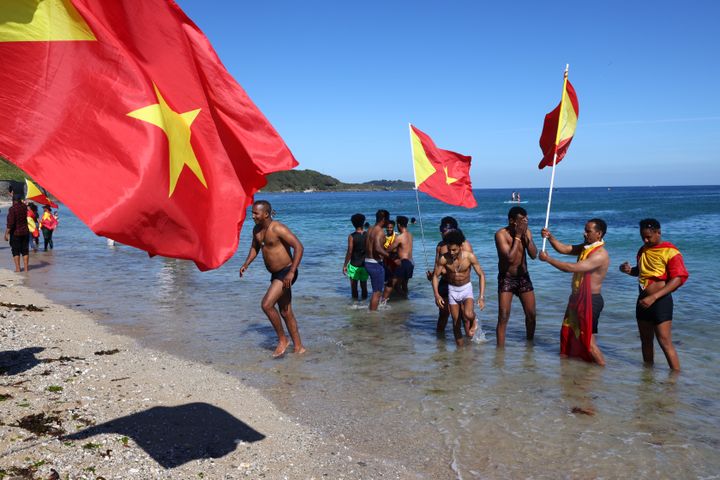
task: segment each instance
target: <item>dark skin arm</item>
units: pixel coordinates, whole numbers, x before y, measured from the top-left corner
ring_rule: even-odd
[[[353,240],[352,235],[348,235],[348,246],[342,270],[344,275],[347,275],[347,266],[350,260],[353,248],[354,241]]]
[[[540,260],[548,263],[558,269],[565,272],[575,273],[579,272],[582,273],[591,271],[601,266],[604,259],[602,256],[596,255],[590,257],[582,261],[575,263],[560,261],[551,257],[547,252],[540,252],[539,257]]]
[[[621,272],[628,274],[628,275],[636,277],[639,276],[639,270],[637,266],[631,267],[629,263],[630,262],[623,262],[625,263],[621,264],[619,268]]]
[[[568,245],[563,243],[554,237],[548,229],[544,228],[541,231],[541,237],[548,239],[551,245],[556,252],[567,255],[578,255],[582,250],[583,246],[582,244],[574,245]]]
[[[533,241],[531,232],[528,228],[527,220],[525,220],[522,225],[524,232],[522,236],[523,245],[527,250],[527,252],[531,259],[536,259],[538,255],[538,251],[536,246]]]
[[[517,233],[509,242],[502,232],[498,232],[495,237],[496,247],[499,255],[503,257],[504,261],[509,264],[516,264],[520,262],[523,254],[523,244],[522,237],[517,236]]]
[[[432,283],[436,304],[438,307],[443,308],[445,307],[445,303],[443,299],[439,294],[439,282],[440,278],[444,272],[444,265],[446,262],[441,257],[435,264],[435,268],[432,277]]]
[[[682,279],[678,277],[674,277],[669,280],[663,287],[656,291],[640,299],[639,303],[641,307],[646,308],[650,307],[658,299],[677,290],[682,284]]]
[[[441,249],[441,245],[439,243],[436,247],[436,253],[434,263],[436,267],[438,263],[441,255],[440,253]],[[427,279],[432,282],[433,278],[433,271],[428,270],[426,273]]]
[[[384,259],[389,256],[388,252],[384,247],[384,238],[380,235],[376,235],[374,239],[374,251],[378,255]]]
[[[256,235],[257,227],[254,227],[253,235],[253,239],[247,256],[245,261],[239,270],[239,276],[242,278],[245,272],[249,266],[254,260],[257,256],[261,247],[257,240]]]

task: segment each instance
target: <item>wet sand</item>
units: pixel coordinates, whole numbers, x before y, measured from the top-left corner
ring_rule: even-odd
[[[50,302],[39,293],[23,286],[23,276],[0,268],[0,467],[0,476],[27,478],[51,478],[55,470],[61,478],[343,478],[423,478],[423,474],[408,471],[405,467],[353,452],[344,445],[328,442],[319,433],[301,424],[301,419],[287,417],[257,391],[233,377],[203,365],[139,346],[133,339],[113,334],[90,316]]]

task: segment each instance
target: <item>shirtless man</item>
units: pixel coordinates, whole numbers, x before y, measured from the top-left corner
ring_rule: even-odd
[[[283,329],[281,318],[284,319],[289,334],[294,344],[294,353],[302,354],[306,351],[302,344],[291,304],[292,297],[291,288],[298,276],[298,267],[301,261],[304,249],[302,244],[286,225],[272,219],[272,209],[270,203],[264,200],[259,200],[252,205],[252,218],[256,225],[253,230],[253,238],[248,255],[244,263],[240,268],[238,275],[242,276],[261,250],[266,269],[271,273],[270,286],[261,302],[261,306],[271,323],[278,337],[278,345],[273,353],[273,357],[278,357],[283,355],[289,345],[289,341]],[[280,311],[275,308],[276,303]]]
[[[563,262],[550,257],[546,252],[540,252],[539,259],[562,271],[583,274],[590,271],[590,276],[592,299],[592,333],[590,343],[590,355],[597,364],[601,366],[605,365],[604,357],[597,345],[595,336],[598,332],[598,323],[600,314],[604,306],[604,301],[601,293],[602,285],[608,270],[610,259],[607,251],[604,247],[603,238],[607,229],[606,222],[598,218],[593,218],[586,223],[584,230],[584,243],[575,245],[567,245],[556,239],[548,229],[542,229],[541,233],[542,237],[547,238],[555,251],[562,254],[579,256],[577,263]],[[593,248],[592,254],[582,259],[584,252]]]
[[[669,366],[674,371],[680,371],[680,362],[672,341],[671,331],[673,316],[673,305],[672,293],[687,281],[689,274],[684,264],[683,257],[674,244],[662,240],[660,223],[656,219],[648,218],[640,221],[640,234],[643,244],[637,254],[637,265],[633,267],[626,261],[620,267],[620,271],[629,275],[638,277],[640,290],[636,305],[636,318],[641,340],[642,355],[645,363],[649,365],[654,363],[654,339],[656,337],[664,353]]]
[[[413,235],[407,230],[408,218],[404,216],[398,216],[396,220],[399,234],[395,234],[394,239],[386,250],[391,254],[396,251],[397,257],[395,269],[391,273],[383,294],[382,302],[386,302],[395,288],[398,288],[402,294],[406,297],[408,296],[408,280],[413,277],[414,265],[412,258],[413,248]]]
[[[478,327],[478,323],[474,310],[474,303],[470,269],[473,268],[480,278],[480,291],[478,301],[481,311],[485,306],[484,296],[485,284],[485,275],[475,255],[461,249],[465,239],[464,235],[458,229],[448,233],[444,238],[448,251],[442,255],[435,267],[432,281],[436,304],[443,309],[446,300],[440,295],[439,288],[440,275],[444,275],[448,283],[448,301],[450,313],[453,319],[453,331],[456,343],[459,347],[463,345],[460,314],[461,308],[464,317],[467,322],[472,324],[468,336],[473,337]]]
[[[537,256],[537,248],[534,243],[528,225],[527,212],[521,207],[515,206],[510,209],[508,214],[509,224],[495,232],[495,242],[498,255],[498,290],[499,298],[498,321],[496,330],[497,342],[497,347],[504,347],[507,325],[509,320],[513,295],[517,295],[520,299],[525,314],[526,336],[527,340],[532,341],[534,337],[536,318],[536,312],[534,290],[528,272],[526,254],[534,260]]]
[[[384,248],[385,236],[385,228],[389,220],[390,215],[387,210],[381,209],[376,212],[376,224],[368,231],[366,247],[365,268],[369,275],[373,292],[372,293],[369,306],[370,311],[376,311],[383,293],[385,280],[385,269],[383,265],[383,261],[388,255],[388,251]]]
[[[440,233],[443,239],[436,245],[436,254],[433,265],[437,265],[442,255],[447,254],[447,247],[444,238],[449,232],[459,230],[457,220],[449,215],[441,219],[440,226]],[[437,334],[444,335],[450,313],[448,306],[448,284],[445,278],[441,277],[439,284],[439,292],[445,301],[443,307],[439,307],[436,329]],[[462,250],[473,254],[473,249],[471,243],[466,239],[462,245]],[[466,335],[470,336],[470,322],[465,320],[464,323]],[[432,283],[433,275],[433,271],[427,271],[426,274],[428,280]],[[462,317],[462,310],[460,314]]]

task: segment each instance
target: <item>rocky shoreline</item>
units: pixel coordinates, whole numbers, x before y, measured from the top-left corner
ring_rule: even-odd
[[[290,479],[359,478],[422,478],[421,474],[388,462],[353,452],[348,446],[327,441],[323,436],[277,410],[260,392],[212,368],[139,346],[134,340],[112,333],[88,315],[50,302],[39,293],[23,286],[23,276],[0,268],[0,478],[45,479],[158,479],[199,478],[214,479],[247,478]]]

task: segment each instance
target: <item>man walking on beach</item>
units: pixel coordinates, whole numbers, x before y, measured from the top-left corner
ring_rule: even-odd
[[[387,210],[381,209],[376,212],[376,223],[368,232],[366,246],[366,256],[364,265],[369,275],[373,292],[370,299],[369,310],[373,311],[377,310],[379,304],[383,293],[385,280],[385,269],[383,265],[384,260],[388,257],[388,251],[384,248],[385,236],[385,228],[389,220],[390,215]]]
[[[656,337],[664,353],[669,366],[672,370],[679,371],[680,365],[677,353],[672,343],[671,333],[673,314],[673,304],[672,293],[687,281],[689,275],[680,252],[671,242],[662,242],[660,222],[655,219],[649,218],[640,221],[640,234],[644,244],[638,251],[636,267],[632,267],[626,261],[619,268],[624,273],[638,277],[640,290],[636,305],[636,318],[641,339],[643,360],[647,364],[654,364],[654,338]]]
[[[610,260],[603,239],[607,229],[606,222],[598,218],[592,218],[586,224],[584,230],[584,243],[575,245],[567,245],[556,239],[548,229],[542,229],[541,235],[548,239],[554,250],[561,254],[577,256],[577,263],[562,262],[551,257],[547,252],[540,252],[539,259],[548,263],[561,271],[573,273],[572,290],[561,332],[561,354],[580,357],[587,360],[591,360],[601,366],[605,365],[604,358],[596,342],[595,335],[598,331],[599,316],[604,306],[604,301],[601,293],[602,285],[608,270]]]
[[[239,271],[241,278],[261,250],[266,268],[271,275],[270,280],[270,286],[261,302],[261,306],[275,330],[278,337],[278,345],[273,353],[273,357],[282,356],[289,345],[289,341],[283,329],[281,317],[285,322],[289,334],[294,344],[294,353],[302,353],[306,351],[301,342],[296,319],[291,306],[292,296],[291,287],[296,281],[298,274],[298,267],[301,261],[304,249],[302,244],[287,226],[272,219],[272,209],[270,203],[264,200],[259,200],[252,205],[252,218],[255,223],[253,231],[253,238],[247,258]]]
[[[500,229],[495,233],[495,241],[498,257],[498,292],[499,298],[498,321],[496,329],[497,347],[504,347],[507,325],[509,320],[513,295],[517,295],[520,299],[525,314],[526,336],[528,341],[533,341],[536,321],[536,312],[534,290],[528,271],[526,253],[534,260],[537,256],[537,249],[533,241],[528,225],[527,213],[524,208],[516,206],[510,209],[508,215],[509,225]]]
[[[10,242],[11,250],[15,267],[15,272],[21,272],[21,267],[20,257],[22,256],[24,269],[27,274],[29,266],[29,231],[27,219],[27,207],[23,200],[23,193],[13,192],[13,205],[8,209],[7,223],[4,239]]]
[[[387,249],[390,254],[397,251],[397,264],[394,269],[389,274],[389,279],[383,294],[382,302],[387,302],[393,290],[397,287],[405,298],[408,296],[408,280],[413,277],[414,265],[412,257],[413,251],[413,237],[408,228],[408,218],[404,216],[398,216],[396,220],[399,233],[395,235],[393,241]]]
[[[466,237],[458,230],[452,230],[444,238],[447,249],[435,266],[432,283],[436,303],[440,308],[444,308],[446,300],[439,292],[439,285],[440,277],[444,276],[448,283],[448,307],[453,319],[453,331],[457,345],[462,347],[463,341],[461,327],[461,315],[472,326],[467,331],[468,336],[472,338],[477,330],[478,323],[474,310],[474,299],[470,269],[473,268],[480,278],[480,289],[478,303],[482,311],[485,306],[484,292],[485,288],[485,275],[475,255],[461,249]]]

